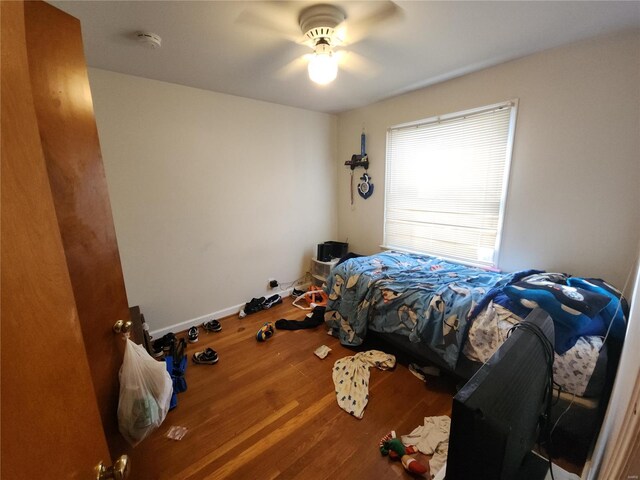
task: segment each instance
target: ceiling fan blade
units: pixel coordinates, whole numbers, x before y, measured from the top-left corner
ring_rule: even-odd
[[[313,54],[306,54],[296,58],[277,70],[275,74],[276,78],[284,80],[289,79],[294,76],[298,75],[306,70],[309,61]]]
[[[374,33],[374,29],[386,25],[390,24],[403,18],[403,10],[394,2],[387,0],[379,2],[368,2],[366,5],[368,12],[360,15],[349,16],[342,24],[337,27],[338,32],[338,36],[343,35],[343,44],[347,45],[351,45]]]
[[[342,50],[335,52],[338,63],[339,69],[359,76],[374,77],[381,73],[382,69],[381,66],[369,59],[353,51]]]
[[[262,2],[251,3],[249,7],[243,10],[235,21],[240,24],[261,32],[276,35],[287,40],[297,43],[304,43],[305,39],[298,25],[298,12],[299,8],[294,2],[280,1],[268,1]]]

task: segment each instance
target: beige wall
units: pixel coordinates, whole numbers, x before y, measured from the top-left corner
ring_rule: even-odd
[[[140,306],[152,330],[160,330],[213,313],[228,314],[237,306],[255,297],[267,294],[267,280],[274,277],[281,282],[292,281],[304,274],[318,242],[334,238],[337,231],[336,207],[336,117],[328,115],[95,69],[90,69],[90,79],[98,127],[129,301]]]
[[[636,31],[591,40],[530,56],[339,115],[338,120],[338,235],[340,240],[349,240],[351,250],[368,254],[378,251],[383,238],[384,175],[386,130],[392,125],[518,98],[519,108],[499,266],[506,271],[532,267],[605,278],[621,287],[634,261],[640,235],[640,34]],[[366,201],[357,195],[353,208],[349,203],[349,169],[342,164],[359,150],[359,134],[366,127],[374,195]],[[438,180],[425,178],[426,182]]]

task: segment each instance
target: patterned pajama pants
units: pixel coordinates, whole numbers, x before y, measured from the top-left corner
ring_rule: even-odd
[[[381,370],[386,370],[395,367],[396,360],[394,356],[377,350],[363,351],[353,356],[345,357],[335,362],[332,375],[335,386],[336,396],[339,406],[350,414],[359,419],[363,417],[364,410],[368,402],[368,390],[370,374],[369,367],[375,367]]]

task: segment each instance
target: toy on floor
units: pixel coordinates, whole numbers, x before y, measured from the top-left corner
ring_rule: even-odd
[[[274,327],[272,323],[270,322],[266,322],[260,329],[257,333],[255,338],[259,341],[263,342],[267,340],[273,336],[274,331]]]
[[[298,308],[305,310],[312,310],[318,306],[326,306],[328,301],[328,297],[321,287],[313,286],[313,285],[309,287],[308,291],[302,294],[295,299],[292,304]],[[308,306],[303,305],[302,302],[306,302]]]
[[[415,475],[422,476],[428,476],[429,472],[429,468],[415,459],[408,455],[411,454],[418,453],[414,446],[405,446],[398,438],[397,440],[395,431],[388,432],[388,434],[381,438],[379,446],[381,454],[384,456],[388,455],[392,460],[396,460],[400,459],[403,466],[407,471]]]
[[[381,438],[379,445],[380,451],[383,456],[389,455],[391,459],[396,460],[405,454],[409,454],[418,453],[414,446],[405,446],[398,438],[397,440],[396,432],[392,430],[388,434]]]
[[[402,465],[407,471],[413,474],[421,476],[429,476],[429,468],[412,457],[408,455],[403,455],[401,458]]]

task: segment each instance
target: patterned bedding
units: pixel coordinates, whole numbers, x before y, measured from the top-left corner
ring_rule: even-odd
[[[413,342],[425,343],[454,372],[461,352],[472,361],[485,362],[503,342],[510,327],[526,316],[521,306],[513,305],[514,312],[493,301],[497,292],[529,275],[532,271],[512,273],[499,273],[452,263],[434,257],[389,251],[371,256],[348,260],[333,269],[327,281],[328,303],[325,318],[332,331],[344,345],[356,346],[362,343],[369,329],[376,332],[401,334]],[[580,395],[584,394],[596,364],[603,341],[599,336],[586,336],[579,339],[574,346],[561,355],[555,354],[554,379],[566,391]]]
[[[395,252],[385,252],[372,256],[349,260],[333,268],[327,283],[329,298],[326,318],[344,345],[356,346],[361,344],[369,328],[375,331],[398,333],[408,337],[413,342],[425,342],[454,370],[456,365],[463,341],[467,334],[467,315],[492,287],[509,284],[514,274],[498,273],[452,263],[432,257]]]
[[[506,339],[509,331],[512,326],[522,321],[522,318],[500,305],[490,302],[473,321],[469,330],[468,339],[463,348],[464,355],[471,360],[482,363],[486,362]],[[603,344],[603,338],[596,336],[581,336],[574,346],[561,355],[556,352],[553,369],[555,383],[564,391],[580,396],[584,396],[593,373]]]

